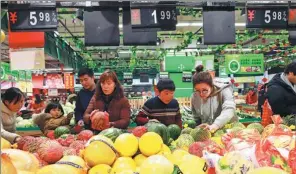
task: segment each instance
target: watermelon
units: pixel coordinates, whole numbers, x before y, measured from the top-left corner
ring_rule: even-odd
[[[169,139],[170,137],[169,132],[167,126],[164,125],[164,124],[157,122],[149,122],[144,126],[147,127],[147,131],[150,132],[154,132],[158,134],[162,137],[164,144],[169,145]]]
[[[252,123],[248,125],[247,128],[250,129],[257,129],[260,134],[263,132],[264,128],[260,123]]]
[[[197,126],[196,122],[193,120],[185,120],[183,123],[183,127],[186,123],[188,126],[189,127],[193,129]]]
[[[181,131],[181,134],[190,134],[193,129],[189,127],[185,128]]]
[[[168,130],[171,138],[174,140],[175,140],[179,137],[181,133],[181,129],[178,125],[174,124],[172,124],[168,126]]]
[[[122,134],[122,131],[120,129],[116,128],[110,128],[106,129],[100,132],[99,135],[102,135],[110,139],[114,142],[118,136]]]
[[[58,127],[54,130],[54,134],[55,138],[59,138],[61,135],[66,134],[70,134],[70,129],[66,126],[60,126]]]
[[[210,134],[209,130],[198,127],[196,127],[196,128],[192,130],[190,134],[196,142],[197,141],[205,141],[210,139],[211,137],[211,132]]]
[[[185,149],[189,148],[189,147],[193,142],[194,144],[194,140],[192,136],[188,134],[181,134],[177,140],[176,141],[176,147],[179,148]]]

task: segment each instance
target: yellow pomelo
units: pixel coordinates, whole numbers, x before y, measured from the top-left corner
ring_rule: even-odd
[[[113,165],[111,172],[112,174],[112,172],[117,174],[117,172],[120,172],[128,170],[135,171],[136,169],[136,164],[132,158],[130,157],[121,157],[117,159]]]
[[[84,150],[83,153],[83,157],[88,166],[92,167],[99,164],[106,164],[111,166],[114,162],[117,156],[116,151],[111,140],[109,139],[111,141],[107,141],[104,139],[99,139],[99,138],[89,143],[91,144],[89,144]]]
[[[140,168],[140,174],[172,174],[174,170],[174,165],[167,159],[164,156],[160,155],[154,155],[149,157],[142,163],[142,164]]]
[[[87,170],[87,166],[85,162],[81,157],[72,155],[68,155],[70,156],[65,156],[60,160],[58,161],[61,162],[70,162],[78,165],[84,169],[85,170]]]
[[[10,142],[5,139],[1,137],[1,149],[10,149],[11,147],[11,146]]]
[[[271,167],[263,167],[255,169],[254,170],[248,173],[249,174],[288,174],[288,173],[280,169],[275,168]]]
[[[189,154],[185,155],[184,155],[181,161],[182,161],[179,166],[180,170],[184,173],[189,174],[206,174],[208,168],[205,160],[193,155]]]
[[[122,134],[118,137],[116,139],[114,144],[116,149],[119,153],[121,156],[126,157],[132,157],[138,150],[138,141],[137,136],[136,138],[133,134],[125,133],[123,134]]]
[[[1,31],[1,43],[5,41],[5,37],[6,37],[4,32],[3,31],[2,29]]]
[[[158,154],[160,155],[171,154],[171,150],[170,149],[167,145],[163,144],[161,150]]]
[[[138,154],[135,158],[134,156],[134,160],[137,166],[141,166],[141,165],[143,162],[144,161],[148,158],[142,154]]]
[[[108,165],[104,164],[101,164],[97,165],[93,167],[89,170],[88,174],[109,174],[111,170],[111,167]]]
[[[190,153],[182,149],[177,149],[172,153],[172,157],[175,165],[180,165],[184,156],[189,154]]]
[[[53,165],[48,165],[43,167],[39,170],[38,170],[36,174],[59,174],[63,173],[80,174],[86,174],[86,170],[85,172],[82,170],[76,170],[78,169],[74,167],[69,165],[63,164],[51,164]]]
[[[142,136],[139,141],[139,148],[142,154],[146,156],[150,156],[159,153],[162,147],[163,141],[161,137],[157,133],[153,132],[148,132],[143,135]]]

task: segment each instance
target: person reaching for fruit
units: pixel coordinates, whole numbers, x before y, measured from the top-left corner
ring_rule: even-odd
[[[164,80],[160,80],[157,84],[157,88],[159,93],[159,95],[146,101],[144,105],[139,113],[136,118],[136,121],[137,125],[142,125],[146,124],[149,120],[155,119],[160,122],[166,125],[167,126],[172,124],[176,124],[181,128],[182,128],[182,124],[180,110],[178,101],[174,98],[175,86],[174,82],[170,79],[162,79]]]
[[[7,89],[3,95],[2,94],[1,109],[2,114],[1,117],[1,137],[13,144],[19,141],[21,137],[20,135],[16,134],[16,113],[21,109],[24,104],[25,97],[21,90],[17,88],[12,87],[8,89]]]
[[[95,129],[100,131],[107,128],[112,127],[123,129],[125,129],[128,127],[130,120],[130,105],[128,99],[124,96],[123,89],[114,71],[107,70],[101,75],[97,85],[95,94],[92,98],[84,114],[84,124],[90,124],[94,128],[99,127]]]
[[[234,99],[233,93],[230,85],[220,84],[213,84],[213,78],[209,72],[203,72],[203,67],[204,66],[200,65],[196,68],[196,72],[193,77],[193,84],[195,92],[193,94],[191,98],[192,108],[192,112],[195,120],[198,125],[203,128],[208,129],[212,132],[214,132],[229,122],[237,121],[237,116],[235,115],[236,105]]]
[[[66,116],[64,116],[64,112],[62,106],[58,103],[54,102],[52,102],[48,104],[45,109],[45,113],[38,114],[32,115],[33,121],[40,129],[43,133],[45,135],[47,135],[51,130],[55,130],[57,127],[61,126],[65,126],[69,125],[71,120],[73,116],[73,112],[70,113]]]

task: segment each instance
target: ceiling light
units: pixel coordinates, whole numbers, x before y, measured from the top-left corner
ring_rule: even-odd
[[[187,22],[182,23],[184,22],[180,22],[179,24],[178,22],[176,26],[179,27],[192,27],[190,26],[195,27],[202,27],[203,25],[203,23],[201,22],[185,23]],[[246,25],[246,23],[235,23],[235,26],[238,27],[245,27]],[[119,28],[123,28],[123,25],[121,24],[119,24]]]

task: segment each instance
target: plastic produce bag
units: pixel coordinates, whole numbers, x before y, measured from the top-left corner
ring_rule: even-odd
[[[291,143],[292,139],[292,135],[293,135],[291,130],[287,127],[286,129],[285,126],[281,124],[283,122],[282,118],[278,115],[274,115],[273,117],[272,115],[272,119],[274,123],[274,127],[269,135],[267,133],[266,138],[277,148],[285,148],[289,149],[291,147],[289,147]]]
[[[255,151],[256,160],[258,164],[260,167],[264,167],[267,166],[281,169],[287,172],[290,172],[290,168],[289,168],[288,164],[284,158],[273,144],[268,139],[264,139],[256,144]]]
[[[220,158],[215,168],[216,168],[216,174],[246,174],[251,171],[255,168],[253,163],[249,160],[244,157],[239,151],[235,151],[227,153],[221,158]]]
[[[222,135],[222,141],[225,146],[225,147],[228,152],[233,151],[237,151],[253,147],[257,142],[261,140],[261,136],[257,129],[245,129],[235,133],[231,132],[226,134],[225,133],[223,137]]]
[[[295,148],[291,150],[289,154],[289,156],[288,163],[292,171],[292,174],[296,174],[296,148]]]

